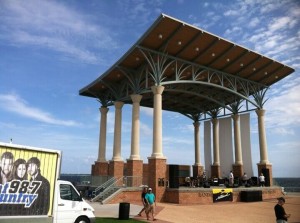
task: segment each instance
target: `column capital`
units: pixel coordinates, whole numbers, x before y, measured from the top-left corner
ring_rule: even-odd
[[[235,114],[231,115],[231,118],[235,121],[239,121],[240,119],[240,115],[238,114]]]
[[[125,102],[118,101],[116,101],[114,102],[115,108],[120,109],[123,107],[124,103]]]
[[[151,89],[154,95],[155,94],[162,94],[162,92],[163,92],[165,87],[163,86],[152,86]]]
[[[267,110],[262,109],[259,109],[255,110],[255,111],[258,116],[264,116],[264,115],[266,111]]]
[[[200,126],[200,122],[198,121],[196,121],[193,123],[194,127],[199,127]]]
[[[139,103],[141,101],[142,97],[142,95],[137,94],[134,94],[130,95],[131,99],[133,102],[134,103]]]
[[[213,124],[218,124],[219,120],[218,118],[212,118],[211,121]]]
[[[102,106],[99,108],[99,110],[102,114],[106,114],[109,110],[109,108]]]

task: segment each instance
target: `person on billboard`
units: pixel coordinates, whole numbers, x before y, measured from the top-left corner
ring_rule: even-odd
[[[26,160],[22,159],[17,159],[14,164],[13,173],[13,179],[22,181],[23,180],[27,180],[27,175]]]
[[[10,152],[6,151],[1,155],[0,166],[0,184],[4,185],[12,180],[12,175],[14,160],[14,155]],[[1,203],[0,206],[0,216],[8,215],[10,214],[12,209],[12,205],[8,204],[5,204]]]
[[[50,186],[49,182],[46,178],[41,175],[40,166],[40,160],[36,157],[31,157],[27,162],[27,171],[29,179],[33,189],[30,193],[36,193],[39,195],[38,196],[32,205],[28,209],[29,213],[33,215],[47,215],[49,209],[50,201]]]
[[[7,182],[10,182],[12,179],[12,173],[14,161],[14,157],[12,153],[10,152],[5,152],[1,155],[0,172],[0,176],[1,174],[0,180],[0,184],[4,184],[3,185]]]

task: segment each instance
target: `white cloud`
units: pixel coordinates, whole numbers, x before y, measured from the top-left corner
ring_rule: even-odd
[[[66,126],[77,126],[81,124],[71,120],[61,120],[54,117],[51,114],[34,107],[29,106],[27,102],[15,94],[0,94],[0,109],[5,110],[12,112],[21,116],[27,117],[38,121],[50,124]]]
[[[270,24],[268,25],[268,29],[272,32],[274,32],[280,29],[290,29],[294,27],[297,23],[297,22],[296,18],[293,18],[285,16],[285,17],[276,18],[272,20]]]
[[[0,32],[0,39],[7,41],[10,45],[31,46],[36,46],[62,53],[62,55],[88,63],[94,64],[99,63],[99,56],[95,53],[95,49],[102,49],[115,48],[116,44],[112,39],[110,35],[106,35],[107,31],[105,27],[93,23],[91,19],[75,10],[60,3],[53,1],[42,1],[31,0],[27,1],[2,1],[1,5],[2,9]]]
[[[224,16],[236,16],[240,15],[240,12],[237,10],[229,10],[225,12],[224,11]]]
[[[253,17],[249,23],[249,26],[253,28],[257,26],[258,24],[259,26],[260,21],[261,20],[257,17],[254,18]]]
[[[153,117],[153,108],[145,107],[140,107],[140,112],[148,116]]]
[[[289,82],[281,87],[278,86],[275,94],[270,93],[272,97],[270,99],[266,104],[267,115],[266,116],[266,120],[268,127],[272,129],[277,128],[277,133],[292,134],[291,128],[294,126],[299,126],[300,122],[300,102],[299,98],[300,92],[300,79],[299,77],[295,79],[294,78],[293,82]]]

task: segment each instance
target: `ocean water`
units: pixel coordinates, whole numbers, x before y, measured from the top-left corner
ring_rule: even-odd
[[[284,191],[287,192],[300,192],[300,178],[273,178],[273,183],[274,185],[284,187]]]

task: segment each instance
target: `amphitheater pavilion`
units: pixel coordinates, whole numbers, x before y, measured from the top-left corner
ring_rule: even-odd
[[[80,95],[94,98],[100,101],[101,105],[100,111],[101,115],[98,158],[92,168],[92,175],[122,177],[124,173],[124,162],[121,156],[121,142],[122,108],[124,104],[132,104],[131,154],[126,161],[127,176],[147,176],[148,185],[152,187],[160,201],[167,187],[158,186],[158,179],[164,179],[168,176],[167,159],[163,154],[162,139],[162,110],[177,112],[191,119],[194,129],[195,154],[193,168],[193,176],[202,175],[204,167],[200,162],[200,146],[199,127],[201,122],[209,121],[212,125],[212,162],[210,166],[210,176],[221,177],[222,166],[220,164],[219,119],[229,116],[233,123],[234,159],[232,167],[235,176],[242,176],[244,169],[243,151],[241,139],[240,116],[253,111],[257,114],[260,156],[260,160],[257,160],[258,174],[267,169],[269,181],[272,186],[272,166],[268,158],[268,151],[264,119],[265,111],[263,106],[266,101],[265,94],[269,87],[294,72],[292,68],[279,62],[188,24],[166,15],[162,14],[132,47],[114,64],[98,78],[88,85],[80,90]],[[152,154],[148,156],[147,172],[140,156],[139,131],[139,118],[140,106],[153,108],[153,141]],[[106,160],[106,135],[107,115],[110,106],[115,106],[115,118],[113,150],[113,156],[111,160]]]

